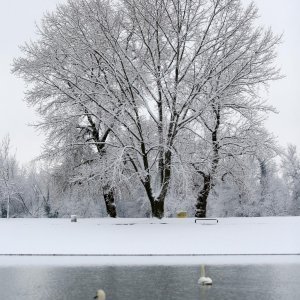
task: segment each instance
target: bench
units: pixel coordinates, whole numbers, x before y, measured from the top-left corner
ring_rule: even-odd
[[[201,222],[203,222],[208,225],[218,224],[216,223],[218,223],[218,219],[216,218],[196,218],[195,221],[196,224],[199,220],[199,224]]]

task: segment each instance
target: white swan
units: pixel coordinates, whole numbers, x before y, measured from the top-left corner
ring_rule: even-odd
[[[198,281],[198,284],[205,285],[212,285],[212,279],[209,277],[205,277],[205,266],[203,265],[201,265],[200,273],[200,277]]]
[[[97,292],[96,297],[95,295],[94,299],[102,300],[105,300],[106,299],[106,295],[105,292],[101,289],[100,288]]]

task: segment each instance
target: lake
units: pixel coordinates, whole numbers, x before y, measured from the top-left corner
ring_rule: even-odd
[[[0,267],[0,299],[7,300],[69,300],[84,300],[93,299],[97,289],[105,289],[107,296],[107,300],[197,300],[219,299],[238,300],[300,300],[300,264],[267,264],[265,265],[206,265],[206,275],[213,279],[213,287],[207,287],[199,286],[197,282],[200,275],[200,266],[105,266],[89,267],[61,266],[57,267],[45,266],[10,266]]]

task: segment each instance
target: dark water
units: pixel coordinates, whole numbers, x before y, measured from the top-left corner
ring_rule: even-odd
[[[0,300],[61,300],[65,299],[76,300],[83,300],[92,299],[97,289],[101,288],[105,290],[107,295],[107,300],[200,300],[214,299],[231,300],[237,299],[242,300],[300,300],[300,265],[238,265],[206,266],[206,272],[213,280],[213,287],[202,287],[197,284],[201,267],[189,266],[131,266],[74,267],[0,267]]]

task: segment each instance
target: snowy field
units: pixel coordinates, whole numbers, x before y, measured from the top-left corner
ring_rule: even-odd
[[[0,252],[0,265],[13,264],[86,264],[90,265],[101,264],[181,264],[214,263],[218,264],[235,263],[300,263],[300,217],[269,217],[267,218],[233,218],[219,219],[219,224],[211,225],[195,224],[194,219],[164,219],[160,220],[152,219],[78,219],[78,223],[71,223],[70,219],[0,219],[0,233],[1,237]]]

